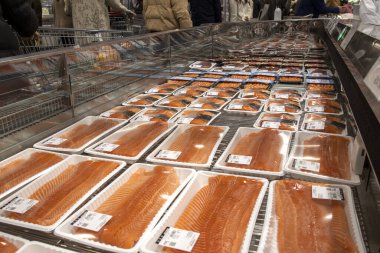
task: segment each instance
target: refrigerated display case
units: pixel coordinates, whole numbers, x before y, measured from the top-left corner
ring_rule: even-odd
[[[0,94],[0,158],[4,159],[23,150],[86,117],[99,115],[149,90],[156,85],[164,83],[174,76],[187,81],[201,78],[199,82],[214,82],[214,79],[205,79],[203,69],[184,74],[192,63],[199,61],[215,63],[213,76],[224,75],[224,86],[238,83],[239,89],[268,88],[279,86],[276,73],[274,81],[264,82],[256,78],[273,78],[265,73],[256,74],[245,81],[229,80],[230,70],[258,73],[262,70],[276,71],[285,66],[291,71],[301,66],[302,77],[306,76],[305,67],[322,66],[331,69],[338,94],[337,100],[343,107],[342,115],[337,115],[344,119],[344,132],[354,144],[356,154],[354,170],[360,177],[360,185],[351,187],[355,209],[366,251],[378,252],[380,248],[379,228],[380,224],[380,189],[379,185],[380,167],[379,103],[364,81],[369,73],[379,73],[370,69],[377,68],[380,54],[377,40],[361,33],[343,24],[324,19],[272,21],[214,24],[190,29],[136,36],[98,43],[86,47],[65,49],[6,59],[0,63],[1,75]],[[295,127],[300,131],[306,113],[301,112],[305,104],[303,97],[296,102],[301,104],[300,112],[288,111],[278,111],[280,107],[265,106],[268,111],[255,114],[238,114],[232,110],[220,110],[221,114],[212,120],[211,126],[228,126],[229,130],[222,140],[213,157],[209,171],[224,172],[224,166],[214,166],[218,159],[227,155],[226,150],[240,127],[247,128],[260,127],[261,114],[270,114],[271,108],[291,122],[296,117]],[[16,234],[29,240],[36,240],[82,252],[103,252],[98,249],[58,237],[54,235],[0,223],[0,231]],[[266,194],[259,209],[249,248],[249,252],[257,252],[266,214],[268,194]],[[315,85],[315,81],[307,79],[286,84],[297,91],[300,96],[304,96],[309,83]],[[314,47],[311,51],[307,44],[300,43],[295,46],[289,41],[296,39],[301,42],[314,35],[318,39],[313,42]],[[146,159],[161,143],[157,143],[135,162],[147,163]],[[282,159],[287,159],[291,149],[296,143],[293,136]],[[227,172],[233,174],[250,175],[245,169]],[[297,177],[282,171],[281,178]],[[293,81],[289,76],[299,78],[291,73],[282,81]],[[262,176],[273,179],[274,172]],[[280,93],[276,100],[284,99],[284,95]],[[292,135],[292,130],[286,132],[285,136]],[[243,87],[248,82],[253,86]],[[304,63],[305,57],[311,61]]]

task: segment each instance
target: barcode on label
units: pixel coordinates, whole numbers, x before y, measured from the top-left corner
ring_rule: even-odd
[[[148,91],[150,93],[155,93],[159,91],[159,89],[157,88],[153,88]]]
[[[105,214],[98,213],[86,210],[86,211],[81,214],[77,220],[72,223],[73,226],[78,227],[97,232],[112,218],[112,216]]]
[[[293,167],[297,170],[306,170],[314,172],[319,172],[320,170],[320,164],[319,162],[315,162],[298,159],[295,159],[294,162]]]
[[[344,200],[344,196],[343,189],[338,187],[321,186],[313,185],[312,188],[312,198],[317,199],[336,200]]]
[[[273,112],[285,112],[285,106],[283,105],[272,105],[268,108],[270,108],[269,110]]]
[[[325,128],[325,122],[323,121],[314,121],[307,123],[306,129],[309,130],[324,130]]]
[[[109,112],[105,112],[100,115],[102,117],[110,118],[109,117],[111,116],[112,112],[110,110]]]
[[[209,91],[208,93],[207,91],[207,96],[218,96],[219,92],[215,91]]]
[[[66,139],[60,138],[52,138],[43,143],[46,145],[59,145],[64,142],[66,141]]]
[[[252,160],[252,156],[235,155],[231,154],[232,155],[229,155],[227,159],[227,163],[240,164],[244,165],[248,165],[250,164]]]
[[[174,160],[177,160],[180,155],[181,155],[181,151],[162,150],[155,156],[158,158]]]
[[[101,144],[94,149],[98,151],[112,152],[114,150],[119,147],[119,145],[110,143],[103,143]]]
[[[280,122],[264,121],[263,121],[261,125],[261,127],[266,128],[272,128],[277,129],[279,128],[281,123]]]
[[[233,110],[239,110],[243,109],[243,104],[230,104],[228,108],[228,109]]]
[[[179,229],[171,227],[167,227],[157,240],[156,244],[166,247],[174,248],[180,250],[188,252],[191,252],[192,249],[199,237],[200,233],[196,232]]]
[[[38,200],[28,199],[22,198],[20,197],[16,197],[11,200],[12,201],[7,202],[4,206],[0,207],[1,210],[13,212],[21,214],[23,214],[26,212],[39,202]]]

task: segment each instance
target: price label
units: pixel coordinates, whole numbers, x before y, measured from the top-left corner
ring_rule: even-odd
[[[252,160],[252,156],[235,155],[231,155],[233,154],[229,155],[227,159],[227,163],[240,164],[244,165],[248,165],[250,164]]]
[[[72,223],[73,226],[97,232],[112,218],[112,216],[104,214],[94,212],[86,210],[85,212],[81,214],[77,220]]]
[[[285,106],[283,105],[270,105],[270,111],[275,112],[285,112]]]
[[[52,138],[43,143],[46,145],[59,145],[67,140],[68,139],[58,138]]]
[[[275,94],[275,98],[280,99],[288,99],[289,98],[289,94],[283,94],[279,93],[281,94]]]
[[[8,211],[16,213],[23,214],[33,207],[35,205],[38,203],[38,200],[28,199],[23,198],[19,197],[15,197],[10,201],[0,208],[1,210]]]
[[[182,89],[176,93],[180,94],[186,94],[188,90],[186,89]]]
[[[136,122],[137,121],[149,122],[151,119],[151,117],[150,116],[142,115],[144,116],[140,116],[136,118]]]
[[[138,98],[134,98],[130,100],[129,103],[134,103],[140,101],[140,99]]]
[[[209,91],[208,93],[207,91],[207,96],[218,96],[219,92],[217,91]]]
[[[102,117],[106,117],[107,118],[111,117],[112,112],[105,112],[100,115]]]
[[[261,125],[261,127],[266,128],[270,128],[277,129],[279,128],[281,123],[280,122],[264,121],[263,121]]]
[[[177,160],[180,155],[181,155],[181,151],[174,151],[166,150],[162,150],[155,156],[158,158],[174,160]]]
[[[159,91],[159,89],[157,88],[152,88],[147,92],[150,93],[155,93]]]
[[[328,187],[312,185],[312,198],[317,199],[336,200],[344,200],[344,196],[343,189],[338,187]]]
[[[200,233],[189,231],[184,230],[171,227],[167,227],[163,233],[161,235],[156,242],[156,244],[166,247],[168,247],[188,252],[190,253],[199,237]]]
[[[95,150],[100,151],[108,152],[112,152],[114,150],[119,147],[119,145],[110,143],[103,143],[101,144],[95,148]]]
[[[309,130],[324,130],[325,128],[325,122],[323,121],[313,121],[308,123],[307,122],[307,126],[306,129]]]
[[[310,112],[324,112],[324,106],[310,106],[309,109]]]
[[[230,104],[228,108],[228,109],[233,110],[239,110],[243,109],[243,104]]]
[[[255,94],[255,92],[247,92],[243,93],[244,98],[246,96],[254,96]]]
[[[193,118],[179,118],[177,121],[178,124],[189,124],[195,119]]]
[[[195,103],[191,105],[191,107],[196,108],[202,108],[203,106],[203,104],[201,103]]]
[[[309,93],[308,98],[312,99],[315,98],[320,98],[321,96],[321,94],[317,94],[315,93],[313,94],[314,93],[310,94]]]
[[[317,162],[308,161],[297,159],[294,160],[294,165],[293,167],[297,170],[306,170],[314,172],[319,172],[320,170],[320,164],[321,163]]]

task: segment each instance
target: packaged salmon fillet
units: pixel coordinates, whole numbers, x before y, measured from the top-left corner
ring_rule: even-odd
[[[170,94],[179,89],[184,85],[178,84],[173,84],[163,83],[165,84],[158,85],[151,88],[147,90],[146,91],[147,94]]]
[[[227,98],[231,98],[235,97],[239,90],[238,88],[226,87],[222,88],[221,86],[220,88],[216,88],[210,89],[204,94],[204,96],[209,97],[214,97]]]
[[[356,156],[353,152],[353,140],[351,137],[317,133],[297,132],[295,136],[295,140],[288,160],[285,169],[289,173],[299,178],[303,178],[320,182],[327,182],[342,183],[352,185],[356,185],[360,184],[360,178],[354,173],[352,165]]]
[[[169,206],[195,173],[193,169],[177,168],[168,166],[141,164],[134,164],[111,184],[87,204],[79,210],[66,221],[56,229],[55,233],[64,238],[74,241],[99,249],[109,251],[120,251],[137,252],[144,237],[149,234]],[[87,223],[83,224],[80,220],[86,220],[84,216],[90,215],[107,217],[107,222],[101,226],[94,228]]]
[[[217,111],[208,110],[194,109],[186,109],[177,115],[171,122],[174,122],[178,124],[184,124],[203,125],[208,125],[212,123],[221,113]]]
[[[209,88],[200,86],[190,86],[179,89],[175,93],[174,91],[174,95],[183,95],[195,97],[199,97],[203,95],[205,92],[209,90]]]
[[[287,131],[291,131],[293,132],[298,130],[299,120],[300,122],[300,117],[301,116],[292,114],[284,113],[275,113],[263,112],[265,113],[261,113],[259,117],[256,121],[254,125],[257,128],[269,128],[282,130]]]
[[[265,108],[266,111],[271,112],[283,112],[290,113],[299,114],[303,111],[302,110],[300,102],[290,100],[282,99],[271,99],[267,101]]]
[[[269,90],[272,86],[274,82],[275,81],[270,80],[260,79],[255,78],[257,79],[248,79],[244,84],[244,89],[250,88],[261,89],[265,89]]]
[[[343,185],[336,185],[315,183],[302,181],[291,179],[272,181],[269,188],[269,195],[262,236],[259,245],[257,253],[269,253],[276,252],[280,253],[309,252],[333,252],[362,253],[366,252],[362,237],[358,226],[359,222],[356,215],[352,194],[350,187]]]
[[[316,90],[308,90],[306,93],[306,99],[330,99],[334,100],[337,99],[337,93],[333,92],[324,91]]]
[[[177,108],[184,108],[186,107],[197,98],[195,97],[184,95],[172,95],[174,96],[170,96],[156,103],[155,105],[164,107]]]
[[[341,117],[334,115],[333,115],[310,113],[305,114],[305,115],[301,130],[305,131],[318,132],[319,132],[342,135],[347,135],[347,129],[346,120]]]
[[[0,233],[0,252],[5,253],[15,253],[26,244],[29,242],[28,240],[12,235],[1,232]]]
[[[141,121],[145,122],[149,121],[166,122],[167,122],[175,116],[180,110],[180,109],[171,108],[157,107],[153,107],[149,108],[146,108],[146,109],[131,121]]]
[[[135,116],[140,112],[144,109],[143,108],[138,106],[119,106],[112,108],[112,109],[101,114],[100,113],[100,117],[109,118],[120,119],[125,120],[129,120]]]
[[[256,114],[260,112],[261,111],[264,104],[261,100],[253,99],[233,99],[224,110],[228,112],[239,112],[243,113]]]
[[[165,95],[163,94],[141,94],[129,100],[122,103],[123,106],[132,106],[130,105],[137,106],[153,106],[156,102],[161,100],[168,96]]]
[[[141,248],[143,252],[184,252],[181,243],[168,243],[175,239],[171,235],[180,235],[183,233],[192,239],[191,246],[186,248],[186,251],[195,253],[214,252],[248,252],[255,222],[257,217],[258,211],[263,199],[268,183],[266,179],[233,175],[211,172],[200,171],[196,175],[184,190],[180,197],[171,207],[160,222],[153,231],[143,243]],[[230,238],[229,243],[226,243],[226,238]]]
[[[214,110],[219,110],[223,108],[229,101],[229,99],[216,97],[201,97],[193,101],[189,106],[189,108],[203,109]]]
[[[299,102],[303,100],[303,96],[305,92],[305,90],[301,89],[280,88],[276,88],[278,89],[272,89],[270,98],[273,99],[285,99]]]
[[[334,114],[339,115],[343,114],[343,109],[339,101],[338,100],[322,99],[307,99],[305,103],[305,111],[310,112],[314,112],[330,114]]]
[[[239,97],[240,98],[249,98],[254,99],[265,100],[269,99],[270,95],[270,91],[266,89],[254,88],[246,88],[242,90],[241,91]]]

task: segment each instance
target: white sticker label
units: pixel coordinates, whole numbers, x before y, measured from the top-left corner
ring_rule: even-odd
[[[159,91],[159,89],[157,88],[152,88],[147,92],[150,93],[155,93]]]
[[[140,116],[136,118],[136,121],[142,121],[147,122],[151,120],[151,117],[150,116],[142,115],[144,116]]]
[[[295,159],[294,164],[294,168],[297,170],[306,170],[315,172],[319,172],[320,170],[320,163],[316,162],[307,161],[303,160]]]
[[[203,106],[203,104],[201,103],[195,103],[191,105],[191,107],[196,108],[202,108]]]
[[[106,117],[107,118],[111,117],[112,112],[105,112],[100,115],[102,117]]]
[[[228,109],[233,110],[239,110],[243,109],[243,104],[230,104],[228,108]]]
[[[46,145],[59,145],[67,140],[68,139],[58,138],[52,138],[43,143]]]
[[[140,101],[140,99],[138,98],[134,98],[130,100],[129,103],[134,103]]]
[[[243,93],[243,96],[254,96],[255,94],[255,92],[247,92]]]
[[[155,156],[158,158],[174,160],[177,160],[180,155],[181,155],[181,151],[174,151],[166,150],[162,150]]]
[[[177,121],[178,124],[189,124],[195,119],[193,118],[179,118]]]
[[[321,94],[316,93],[318,94],[314,93],[315,94],[312,93],[308,95],[308,98],[320,98],[321,96]]]
[[[219,92],[217,91],[209,91],[208,93],[207,91],[207,96],[218,96]]]
[[[156,242],[158,244],[165,247],[168,247],[188,252],[191,252],[200,234],[200,233],[189,231],[184,230],[171,227],[167,227],[160,237]]]
[[[280,126],[281,122],[264,121],[263,121],[261,125],[261,127],[266,128],[271,128],[278,129]]]
[[[114,150],[119,147],[119,145],[110,143],[103,143],[101,144],[94,149],[98,151],[112,152]]]
[[[270,111],[275,112],[285,112],[285,106],[283,105],[270,105]]]
[[[314,121],[307,123],[306,128],[308,130],[324,130],[325,128],[325,122],[323,121]]]
[[[343,189],[338,187],[328,187],[312,185],[312,198],[317,199],[336,200],[344,200],[344,198]]]
[[[288,99],[289,98],[289,94],[283,94],[279,93],[281,94],[275,94],[275,98],[280,99]]]
[[[310,106],[309,109],[310,112],[324,112],[324,106]]]
[[[0,209],[6,211],[14,212],[16,213],[23,214],[33,207],[35,205],[38,203],[38,200],[28,199],[23,198],[19,197],[16,197],[11,200],[11,201],[7,203],[3,206]]]
[[[232,154],[228,156],[227,163],[232,163],[237,164],[248,165],[250,164],[252,160],[252,156],[233,155]]]
[[[98,232],[112,217],[112,216],[104,214],[94,212],[86,210],[72,225],[76,227],[82,228],[93,231]]]
[[[187,89],[183,89],[179,91],[178,90],[177,94],[186,94],[188,90]]]

